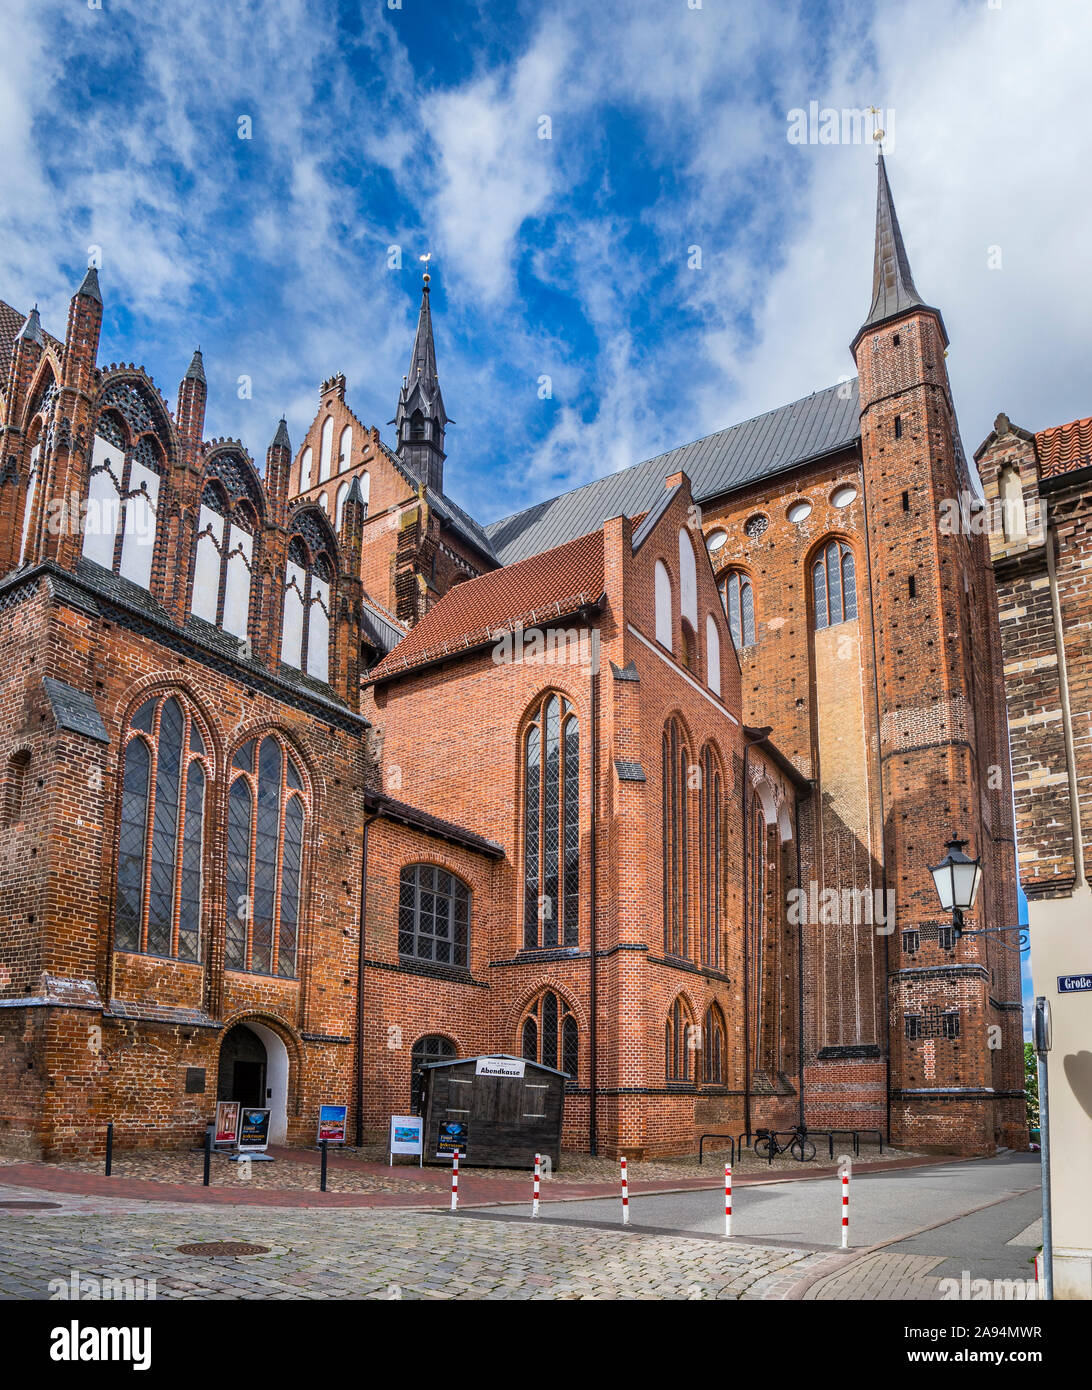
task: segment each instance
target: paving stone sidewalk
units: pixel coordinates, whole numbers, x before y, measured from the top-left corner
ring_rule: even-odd
[[[545,1222],[469,1219],[438,1212],[358,1210],[346,1211],[179,1207],[84,1197],[63,1200],[57,1210],[5,1210],[0,1218],[0,1299],[46,1299],[53,1279],[70,1288],[74,1270],[82,1280],[155,1280],[156,1299],[595,1299],[780,1299],[795,1282],[822,1263],[825,1256],[801,1249],[560,1226]],[[207,1240],[254,1241],[271,1247],[268,1254],[240,1257],[178,1254],[178,1245]],[[48,1193],[8,1189],[8,1200],[44,1200]]]

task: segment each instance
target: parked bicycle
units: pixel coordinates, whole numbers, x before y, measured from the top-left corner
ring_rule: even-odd
[[[790,1132],[790,1136],[784,1144],[778,1140],[777,1133],[769,1130],[760,1130],[753,1146],[754,1152],[769,1161],[787,1151],[796,1161],[805,1162],[813,1160],[816,1155],[816,1146],[808,1137],[806,1126],[798,1125]]]

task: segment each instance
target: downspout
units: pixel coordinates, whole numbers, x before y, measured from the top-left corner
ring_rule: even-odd
[[[1074,892],[1086,885],[1082,830],[1076,771],[1076,764],[1068,686],[1068,675],[1054,552],[1056,532],[1048,530],[1046,540],[1046,553],[1053,627],[1058,666],[1060,703],[1063,723],[1063,734],[1066,753],[1068,786],[1075,875]]]
[[[379,817],[377,813],[365,818],[362,829],[361,890],[358,936],[358,965],[356,1018],[357,1046],[354,1105],[355,1113],[355,1141],[358,1148],[363,1146],[364,1112],[363,1097],[365,1008],[364,1003],[365,953],[365,929],[368,887],[368,876],[367,863],[369,826]]]
[[[590,1063],[589,1107],[589,1151],[592,1156],[597,1156],[598,1050],[597,1015],[598,1010],[597,913],[597,821],[598,675],[594,667],[590,678],[590,714],[591,732],[590,769],[591,787],[589,865],[590,959],[590,1029],[589,1041]]]
[[[804,1077],[804,953],[803,945],[804,929],[802,921],[797,923],[798,942],[797,959],[798,967],[798,1016],[797,1020],[798,1034],[797,1052],[798,1064],[798,1122],[802,1127],[805,1122]],[[800,809],[803,799],[798,794],[794,799],[794,829],[796,845],[797,890],[801,890],[802,870],[800,823]]]
[[[743,826],[743,994],[744,1016],[744,1130],[749,1137],[751,1130],[750,1012],[749,1007],[749,894],[750,890],[749,873],[749,818],[747,806],[748,768],[750,741],[745,741],[744,751],[741,799],[741,811]]]

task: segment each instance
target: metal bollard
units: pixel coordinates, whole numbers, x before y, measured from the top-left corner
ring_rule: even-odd
[[[327,1188],[328,1141],[324,1139],[321,1142],[321,1167],[320,1190],[325,1193]]]
[[[105,1176],[111,1176],[112,1168],[113,1133],[114,1129],[114,1125],[112,1121],[107,1123],[106,1130],[105,1174]]]
[[[213,1130],[211,1126],[206,1126],[204,1150],[203,1181],[203,1186],[209,1186],[210,1182],[210,1173]]]

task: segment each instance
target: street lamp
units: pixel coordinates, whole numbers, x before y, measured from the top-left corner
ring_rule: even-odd
[[[963,913],[973,908],[982,877],[981,863],[979,858],[970,859],[963,851],[966,841],[953,837],[947,843],[948,853],[939,864],[930,868],[943,910],[951,912],[956,939],[960,938],[963,933]]]

